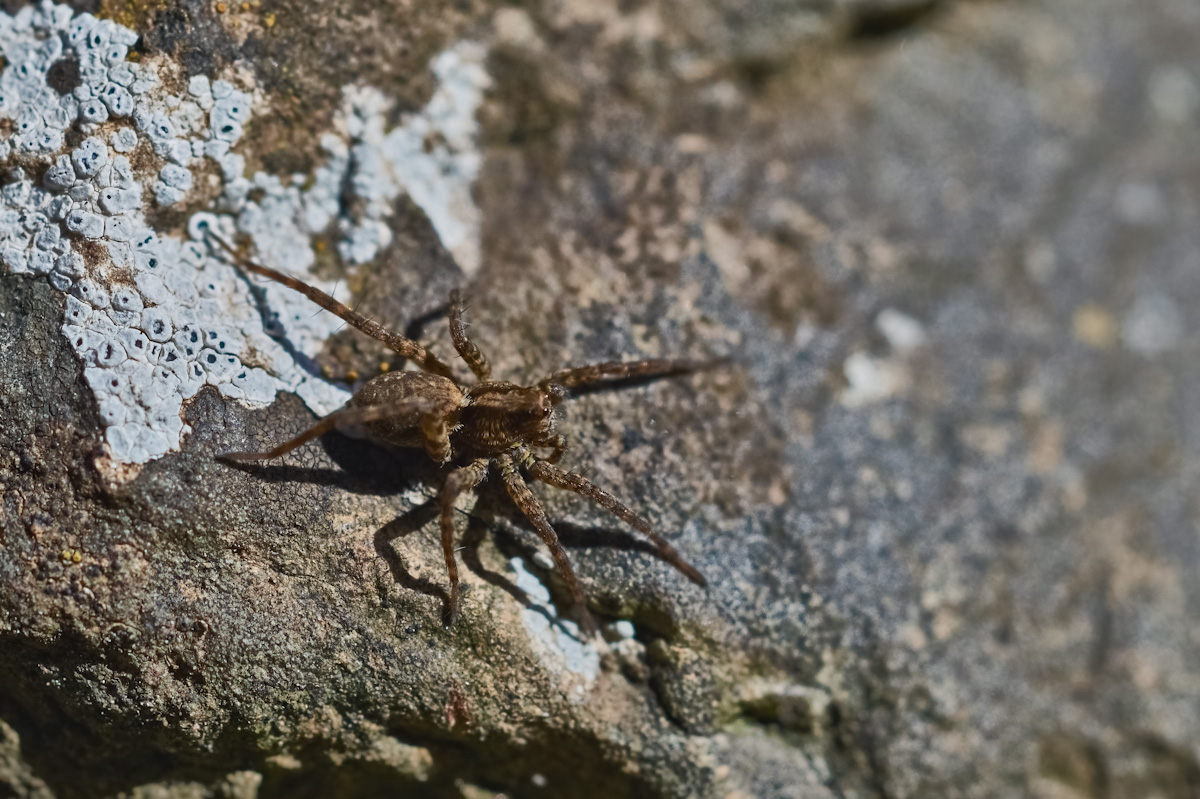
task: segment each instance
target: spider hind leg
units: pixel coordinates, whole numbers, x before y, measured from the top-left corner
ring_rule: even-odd
[[[496,458],[506,488],[513,501],[531,523],[538,534],[549,549],[558,571],[565,581],[577,609],[581,631],[587,638],[594,638],[599,631],[586,605],[586,599],[582,587],[564,550],[540,503],[533,494],[519,472],[513,456],[506,453]]]
[[[445,623],[448,627],[453,624],[458,615],[460,594],[459,574],[454,551],[454,528],[453,519],[454,503],[459,495],[476,487],[486,475],[489,463],[487,459],[479,459],[467,465],[452,471],[447,475],[440,496],[441,513],[440,518],[440,528],[443,551],[451,588],[445,614]]]
[[[706,588],[707,582],[701,573],[687,562],[669,543],[658,534],[647,520],[619,501],[616,497],[592,483],[580,475],[562,470],[545,460],[534,460],[528,467],[531,475],[542,482],[580,494],[611,513],[644,535],[655,545],[658,557],[673,567],[697,585]]]
[[[715,366],[721,362],[680,359],[644,359],[630,362],[607,362],[560,370],[541,382],[543,386],[559,385],[571,392],[595,390],[604,386],[618,384],[624,381],[651,380],[663,377],[685,375]]]
[[[469,367],[476,378],[481,383],[489,381],[491,373],[491,368],[487,359],[466,333],[466,324],[463,319],[464,308],[459,290],[455,289],[450,294],[449,326],[454,348],[461,358]]]

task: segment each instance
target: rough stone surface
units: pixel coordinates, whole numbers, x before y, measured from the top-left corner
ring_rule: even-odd
[[[502,377],[536,378],[566,363],[664,354],[735,356],[727,371],[580,397],[567,407],[568,460],[645,512],[711,581],[703,592],[648,556],[613,520],[567,495],[540,489],[610,641],[581,647],[559,620],[566,594],[519,516],[491,485],[460,513],[468,590],[458,625],[441,627],[443,567],[428,505],[439,475],[420,453],[394,453],[334,434],[273,464],[229,467],[212,453],[279,441],[314,419],[294,395],[252,411],[206,387],[187,405],[185,450],[127,471],[100,458],[102,418],[60,327],[65,297],[42,279],[0,274],[0,796],[840,797],[1193,797],[1200,793],[1200,433],[1200,254],[1200,7],[1186,0],[937,3],[738,0],[492,4],[168,3],[101,3],[98,12],[144,32],[139,48],[179,59],[187,78],[233,66],[252,71],[278,112],[245,129],[253,169],[306,172],[319,156],[306,121],[333,119],[346,83],[374,85],[418,109],[433,90],[427,60],[465,35],[487,45],[492,88],[481,114],[484,164],[474,191],[483,226],[482,265],[470,290],[474,334]],[[437,304],[463,278],[419,209],[400,199],[388,250],[349,278],[366,309],[450,352]],[[383,354],[344,331],[329,341],[322,363],[368,370]]]

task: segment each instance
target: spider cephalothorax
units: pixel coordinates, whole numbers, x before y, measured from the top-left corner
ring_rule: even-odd
[[[578,579],[542,507],[528,487],[526,476],[583,495],[645,535],[655,546],[657,556],[703,587],[706,580],[651,528],[647,520],[580,475],[560,469],[555,465],[566,449],[566,440],[554,431],[554,409],[574,389],[589,388],[614,380],[683,374],[705,367],[705,363],[685,360],[653,359],[623,363],[611,362],[561,370],[531,387],[491,380],[489,362],[466,334],[458,291],[450,294],[449,326],[454,347],[479,382],[464,386],[446,365],[417,342],[391,332],[315,288],[275,270],[253,263],[213,234],[239,267],[293,288],[363,332],[379,340],[424,371],[392,371],[371,379],[353,396],[347,407],[328,416],[304,433],[264,453],[225,453],[227,460],[259,460],[277,457],[340,426],[360,426],[372,440],[400,447],[420,447],[447,471],[440,495],[442,544],[451,586],[447,622],[456,618],[459,598],[459,578],[453,543],[453,507],[458,495],[475,488],[492,469],[499,474],[510,496],[548,547],[580,611],[586,629],[594,630]],[[550,451],[544,458],[534,450]]]

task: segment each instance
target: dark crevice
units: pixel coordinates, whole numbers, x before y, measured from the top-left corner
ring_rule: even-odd
[[[927,19],[942,4],[937,0],[917,0],[907,4],[881,4],[877,6],[867,6],[854,10],[848,25],[846,39],[853,41],[871,41],[885,39],[910,30]]]
[[[46,76],[47,85],[62,95],[70,93],[81,84],[81,77],[80,64],[77,58],[71,57],[64,57],[53,63],[47,71]]]

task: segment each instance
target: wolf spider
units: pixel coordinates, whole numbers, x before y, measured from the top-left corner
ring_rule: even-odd
[[[209,236],[227,252],[238,267],[292,288],[369,336],[377,339],[424,371],[389,371],[366,382],[344,408],[327,416],[306,431],[266,452],[230,452],[219,457],[237,462],[276,458],[340,426],[360,425],[370,439],[392,446],[423,448],[433,461],[448,469],[440,494],[440,525],[443,550],[451,588],[444,620],[451,625],[457,616],[460,594],[458,569],[453,548],[453,509],[457,496],[478,486],[492,468],[500,474],[509,495],[548,547],[590,635],[596,632],[578,579],[542,506],[527,485],[525,476],[584,496],[646,536],[656,548],[655,554],[699,586],[706,586],[706,579],[657,533],[646,519],[580,475],[555,466],[568,447],[565,437],[554,432],[554,409],[573,390],[595,388],[607,382],[685,374],[712,365],[706,362],[677,359],[648,359],[630,362],[609,362],[560,370],[530,387],[491,379],[490,363],[467,335],[459,291],[450,293],[449,325],[453,346],[478,381],[466,387],[444,363],[417,342],[390,331],[307,283],[245,258],[227,242],[210,232]],[[549,450],[545,458],[533,450]]]

